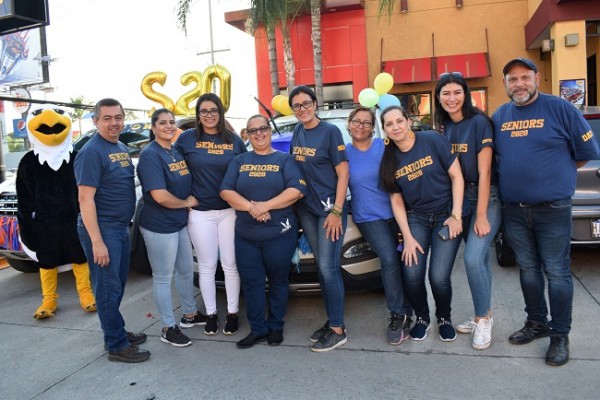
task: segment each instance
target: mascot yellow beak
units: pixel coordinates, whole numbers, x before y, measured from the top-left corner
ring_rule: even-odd
[[[30,119],[27,124],[28,131],[38,140],[42,143],[48,146],[56,146],[64,142],[71,131],[71,120],[67,114],[62,110],[46,109],[41,109],[33,112],[33,115]]]

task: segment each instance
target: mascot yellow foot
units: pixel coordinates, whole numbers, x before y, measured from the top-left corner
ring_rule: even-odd
[[[58,294],[56,293],[57,287],[58,270],[56,268],[50,269],[44,269],[40,268],[40,275],[43,299],[42,303],[36,311],[33,316],[34,319],[44,319],[53,317],[58,306],[57,302]]]
[[[73,264],[73,271],[76,281],[76,285],[79,296],[81,306],[84,311],[89,312],[96,312],[96,305],[95,298],[92,291],[89,275],[89,268],[87,263],[83,264]]]

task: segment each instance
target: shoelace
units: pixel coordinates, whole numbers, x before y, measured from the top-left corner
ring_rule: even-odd
[[[415,324],[421,324],[427,326],[430,324],[422,318],[419,317],[416,322]]]
[[[389,328],[390,330],[395,331],[399,329],[401,325],[400,323],[403,317],[397,314],[391,314],[391,317],[387,319],[390,321]]]
[[[451,321],[447,320],[443,319],[445,318],[440,318],[440,321],[438,323],[439,326],[444,325],[451,325]]]
[[[327,344],[327,342],[329,342],[332,336],[335,332],[333,330],[329,329],[327,329],[318,341],[322,344]]]

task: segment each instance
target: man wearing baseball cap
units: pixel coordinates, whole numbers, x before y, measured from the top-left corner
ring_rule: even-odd
[[[550,343],[545,360],[548,365],[557,366],[567,363],[569,359],[569,333],[571,328],[573,288],[570,266],[571,200],[575,190],[576,170],[589,160],[600,158],[600,150],[589,125],[574,106],[561,98],[538,92],[540,75],[534,62],[525,58],[515,58],[506,63],[503,69],[503,80],[507,94],[511,101],[499,107],[492,116],[495,130],[495,151],[497,155],[500,193],[504,202],[503,219],[507,240],[515,252],[520,269],[520,279],[527,316],[524,327],[509,337],[510,343],[517,345],[527,344],[538,338],[550,336]],[[547,280],[550,317],[548,321],[548,305],[544,295],[545,285],[544,276]]]

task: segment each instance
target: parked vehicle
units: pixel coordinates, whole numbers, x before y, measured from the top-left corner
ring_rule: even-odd
[[[573,205],[572,210],[572,222],[571,245],[578,246],[600,247],[600,160],[592,160],[577,170],[577,182],[575,194],[572,198]],[[506,240],[502,226],[495,241],[497,264],[507,267],[516,265],[515,255]],[[582,111],[584,117],[591,126],[593,133],[593,140],[600,142],[600,107],[588,107]]]

